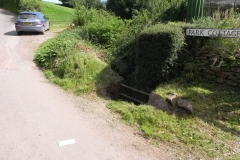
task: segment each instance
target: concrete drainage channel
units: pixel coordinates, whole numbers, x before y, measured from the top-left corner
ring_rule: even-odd
[[[134,88],[130,86],[126,85],[122,83],[114,83],[111,88],[111,97],[114,99],[118,100],[122,100],[130,102],[132,102],[137,105],[143,104],[147,104],[152,106],[163,111],[173,112],[187,114],[193,114],[193,107],[190,101],[191,100],[177,98],[177,94],[173,93],[169,93],[163,97],[167,97],[165,98],[164,98],[159,95],[155,93],[147,93],[143,91]]]
[[[120,84],[120,89],[119,94],[120,98],[121,98],[132,101],[133,102],[137,104],[146,104],[148,101],[150,94],[147,93],[134,88],[126,85],[124,84]]]

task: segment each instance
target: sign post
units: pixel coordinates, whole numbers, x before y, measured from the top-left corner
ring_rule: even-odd
[[[191,36],[208,37],[217,37],[234,38],[240,38],[240,30],[238,29],[209,29],[193,28],[190,28],[186,29],[186,36]]]

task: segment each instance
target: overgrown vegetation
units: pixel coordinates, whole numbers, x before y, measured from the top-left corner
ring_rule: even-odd
[[[102,47],[107,48],[113,48],[118,44],[118,40],[125,28],[125,24],[124,21],[107,12],[103,10],[88,9],[85,7],[80,7],[76,6],[75,11],[75,15],[74,24],[81,26],[82,26],[82,37],[86,40],[90,40],[93,44],[98,45],[102,45]]]
[[[135,46],[135,52],[134,50],[135,57],[134,61],[135,61],[134,69],[132,69],[132,74],[134,75],[132,79],[130,79],[135,86],[137,86],[143,90],[150,89],[154,88],[157,84],[175,77],[174,73],[176,72],[175,68],[177,68],[179,64],[177,64],[177,59],[179,58],[178,54],[184,46],[184,36],[182,33],[182,28],[177,26],[161,24],[159,24],[147,28],[141,32],[137,38]]]
[[[20,1],[22,0],[11,0],[13,1],[5,0],[1,0],[0,3],[0,7],[2,7],[11,11],[15,13],[17,13],[20,5]]]
[[[41,6],[40,8],[41,2],[41,0],[20,0],[19,11],[41,11]]]
[[[224,159],[239,159],[239,151],[237,148],[237,141],[239,141],[239,135],[240,131],[239,127],[240,101],[239,94],[240,92],[231,88],[216,86],[198,77],[193,83],[189,83],[184,77],[175,79],[175,80],[159,84],[154,91],[156,93],[164,97],[169,93],[176,93],[179,98],[185,98],[190,99],[194,107],[194,113],[192,116],[188,116],[175,113],[168,113],[157,110],[150,106],[142,105],[138,106],[126,102],[118,101],[112,101],[108,106],[111,110],[120,114],[127,123],[138,126],[146,137],[159,141],[167,142],[178,148],[184,147],[185,149],[183,157],[187,159],[192,158],[190,155],[196,155],[196,158],[203,159],[211,159],[215,158]],[[189,49],[187,53],[203,47],[210,51],[215,51],[222,56],[233,55],[239,53],[239,38],[234,39],[218,37],[219,38],[214,38],[202,39],[190,38],[193,44],[188,44],[185,49]],[[214,20],[208,17],[194,21],[194,25],[198,27],[215,28],[239,28],[238,15],[232,12],[227,11],[224,17],[216,16]],[[133,55],[137,53],[133,48],[131,54],[124,57],[134,57]],[[171,23],[171,25],[179,25],[175,23]],[[160,47],[159,51],[165,47]],[[152,45],[151,44],[146,46],[146,48]],[[138,62],[134,62],[135,66]],[[146,69],[142,69],[143,73]],[[123,58],[121,62],[125,61]]]
[[[218,37],[214,37],[210,39],[206,39],[203,43],[204,45],[198,47],[202,47],[209,51],[210,53],[214,53],[218,55],[225,60],[223,64],[223,66],[232,66],[240,64],[240,62],[237,62],[235,58],[235,54],[236,56],[240,51],[239,44],[240,46],[240,39],[238,38],[224,38],[220,36]],[[228,10],[223,13],[219,12],[216,12],[214,21],[213,19],[208,17],[206,18],[202,18],[195,21],[193,22],[197,25],[199,25],[210,28],[227,29],[233,29],[240,28],[240,24],[238,20],[240,15],[233,12],[233,10]]]
[[[17,13],[21,11],[39,11],[41,10],[40,5],[42,1],[43,0],[10,0],[12,1],[6,0],[1,0],[0,5],[0,7],[2,7],[11,11],[14,13]]]
[[[166,15],[162,14],[153,18],[147,10],[134,10],[131,19],[125,20],[115,16],[111,13],[102,10],[98,10],[82,6],[75,8],[75,13],[74,22],[77,26],[73,29],[66,30],[55,38],[50,40],[43,44],[37,52],[35,57],[35,61],[43,70],[48,78],[53,82],[61,86],[67,90],[71,90],[78,94],[93,92],[95,91],[103,93],[106,86],[115,75],[111,70],[109,64],[120,75],[128,79],[132,79],[142,77],[148,80],[156,81],[156,77],[161,80],[155,83],[153,87],[155,93],[165,97],[167,93],[176,93],[179,98],[185,97],[191,101],[194,107],[194,115],[183,115],[176,113],[169,113],[160,111],[150,106],[144,105],[136,106],[130,103],[119,101],[112,101],[107,106],[113,111],[120,114],[124,120],[131,125],[135,125],[142,131],[143,135],[156,143],[163,142],[167,143],[181,150],[185,155],[180,155],[181,158],[190,159],[194,156],[199,159],[240,159],[239,152],[235,141],[239,141],[238,136],[240,134],[239,121],[240,112],[239,108],[240,104],[239,91],[217,86],[203,80],[196,75],[197,79],[190,83],[183,77],[179,77],[171,81],[165,82],[161,75],[170,72],[176,74],[175,70],[169,70],[168,65],[164,70],[158,71],[160,75],[147,75],[153,70],[161,68],[162,67],[157,65],[163,61],[153,61],[157,59],[158,51],[167,57],[168,53],[173,56],[173,61],[166,61],[172,64],[183,63],[185,58],[179,59],[180,55],[187,56],[191,56],[191,52],[201,47],[205,47],[209,50],[213,51],[221,45],[225,51],[233,55],[239,52],[239,39],[221,38],[216,38],[200,39],[191,37],[187,39],[180,34],[185,27],[228,28],[239,28],[240,24],[238,19],[238,15],[232,12],[226,12],[224,19],[217,15],[214,19],[207,17],[196,20],[191,24],[171,22],[166,23]],[[183,19],[184,15],[180,17],[174,17],[177,15],[172,13],[170,19],[175,20]],[[49,10],[45,10],[45,13],[50,13],[50,6]],[[184,10],[184,2],[182,8],[178,10]],[[170,9],[166,13],[175,11]],[[141,88],[146,87],[143,82]],[[162,40],[159,36],[165,36]],[[96,55],[102,60],[96,59]],[[139,72],[134,72],[137,68]],[[165,24],[161,24],[163,20]],[[177,67],[173,69],[181,69]],[[147,59],[148,62],[143,61]]]
[[[160,0],[162,1],[156,0],[136,0],[138,1],[130,0],[123,0],[119,1],[113,0],[107,0],[106,2],[106,6],[107,10],[108,10],[115,13],[118,17],[119,16],[124,19],[130,19],[134,17],[132,16],[136,16],[136,15],[144,10],[148,10],[149,12],[149,16],[153,17],[152,18],[156,17],[160,15],[172,7],[175,8],[179,8],[183,2],[186,2],[186,0],[170,0],[172,1],[166,0]],[[169,16],[170,19],[171,17],[171,15],[167,15]]]
[[[106,64],[97,58],[95,49],[90,48],[81,40],[79,34],[78,30],[70,31],[66,30],[57,36],[57,37],[46,42],[40,47],[35,56],[35,61],[37,65],[41,67],[44,71],[47,77],[53,82],[61,86],[67,90],[71,90],[77,94],[87,93],[95,91],[104,94],[104,89],[111,80],[111,78],[114,74]]]
[[[152,139],[155,143],[159,141],[164,142],[168,142],[177,148],[181,148],[181,152],[183,152],[182,158],[191,159],[191,155],[195,155],[195,159],[211,159],[215,158],[224,159],[240,159],[239,153],[237,150],[237,141],[239,141],[238,135],[240,134],[240,127],[239,129],[240,104],[239,91],[226,88],[217,87],[205,81],[199,79],[190,84],[183,79],[176,79],[171,82],[160,84],[155,91],[158,94],[164,97],[169,93],[176,93],[180,99],[182,97],[190,99],[194,107],[194,114],[190,116],[174,113],[169,113],[158,110],[150,106],[144,105],[137,106],[130,103],[119,101],[113,101],[108,104],[108,107],[114,112],[119,113],[128,124],[139,127],[146,138]]]
[[[103,9],[104,7],[103,2],[102,4],[101,0],[60,0],[63,4],[64,6],[73,7],[77,5],[78,6],[83,6],[87,8],[92,8]]]

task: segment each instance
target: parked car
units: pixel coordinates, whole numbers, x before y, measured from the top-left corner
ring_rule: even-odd
[[[43,34],[44,34],[45,31],[50,29],[50,23],[48,18],[44,16],[44,14],[40,12],[20,12],[20,13],[15,21],[15,28],[17,33],[20,34],[22,32],[39,32]]]

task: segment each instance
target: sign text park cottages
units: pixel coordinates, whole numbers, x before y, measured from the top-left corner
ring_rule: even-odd
[[[234,29],[229,29],[231,30],[227,29],[186,29],[186,35],[189,36],[193,36],[210,37],[217,37],[219,36],[229,38],[239,38],[240,36],[240,30]]]

